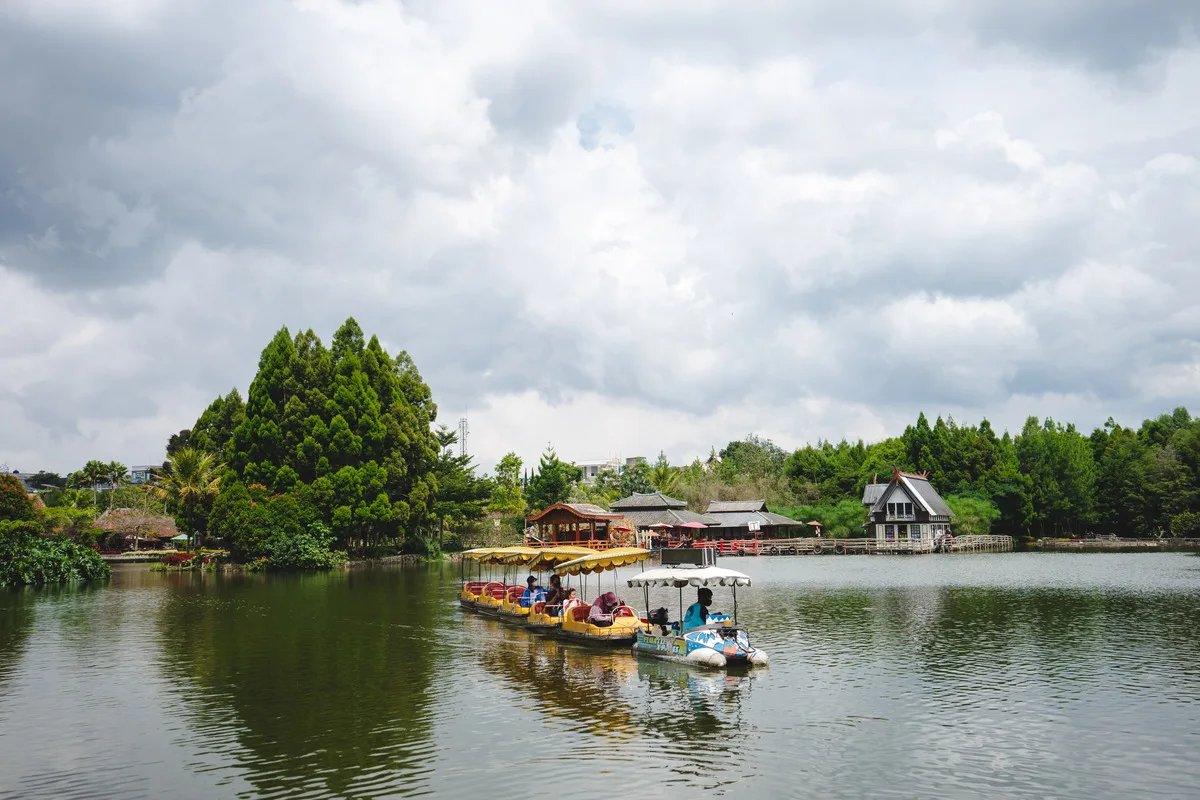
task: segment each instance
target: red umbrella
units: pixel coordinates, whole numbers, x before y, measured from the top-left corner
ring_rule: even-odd
[[[651,528],[666,529],[670,529],[676,526],[667,523],[658,523],[647,526]]]
[[[706,529],[708,526],[703,523],[696,521],[690,521],[678,526],[681,527],[697,529]]]

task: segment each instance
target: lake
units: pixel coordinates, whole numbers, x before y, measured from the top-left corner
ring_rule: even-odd
[[[458,609],[458,564],[375,568],[308,576],[161,574],[133,565],[119,567],[108,585],[93,588],[0,591],[0,798],[445,797],[1024,797],[1195,797],[1200,778],[1200,558],[1181,554],[1012,554],[911,557],[843,556],[724,559],[721,564],[751,574],[755,586],[738,592],[740,620],[773,663],[749,676],[711,673],[558,643]],[[677,594],[665,589],[651,600],[676,612]],[[728,610],[728,590],[717,588],[714,610]],[[621,592],[640,609],[640,591]]]

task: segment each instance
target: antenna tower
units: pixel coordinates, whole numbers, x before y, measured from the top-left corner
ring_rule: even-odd
[[[458,422],[458,434],[459,452],[460,456],[466,456],[468,453],[468,445],[467,441],[469,431],[468,422],[466,417],[461,417]]]

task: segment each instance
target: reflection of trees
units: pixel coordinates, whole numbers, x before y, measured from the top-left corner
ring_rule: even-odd
[[[158,619],[167,672],[194,687],[181,700],[181,711],[198,729],[215,753],[239,744],[245,755],[246,780],[262,794],[293,796],[314,790],[345,795],[419,790],[421,770],[431,747],[430,697],[437,643],[430,638],[445,610],[432,575],[421,569],[372,574],[366,581],[351,573],[277,577],[251,576],[230,581],[180,580]]]
[[[6,684],[23,658],[32,626],[34,615],[32,589],[7,590],[0,588],[0,689]]]

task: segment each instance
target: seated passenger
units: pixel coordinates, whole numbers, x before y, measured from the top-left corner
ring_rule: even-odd
[[[565,590],[565,597],[562,606],[562,612],[565,617],[571,609],[584,604],[576,597],[576,588],[570,587]]]
[[[561,584],[561,578],[557,575],[553,575],[550,579],[550,589],[546,597],[546,613],[552,616],[558,616],[561,610],[561,606],[566,598],[566,593]]]
[[[588,619],[589,623],[598,626],[611,626],[613,622],[613,611],[624,603],[612,592],[606,592],[598,597],[591,607]]]
[[[544,589],[536,585],[538,580],[532,575],[527,578],[527,587],[520,598],[519,605],[526,608],[531,607],[534,603],[545,599],[545,593]]]
[[[702,586],[698,591],[698,600],[687,609],[684,619],[682,629],[684,633],[707,624],[708,610],[712,603],[712,590]]]

